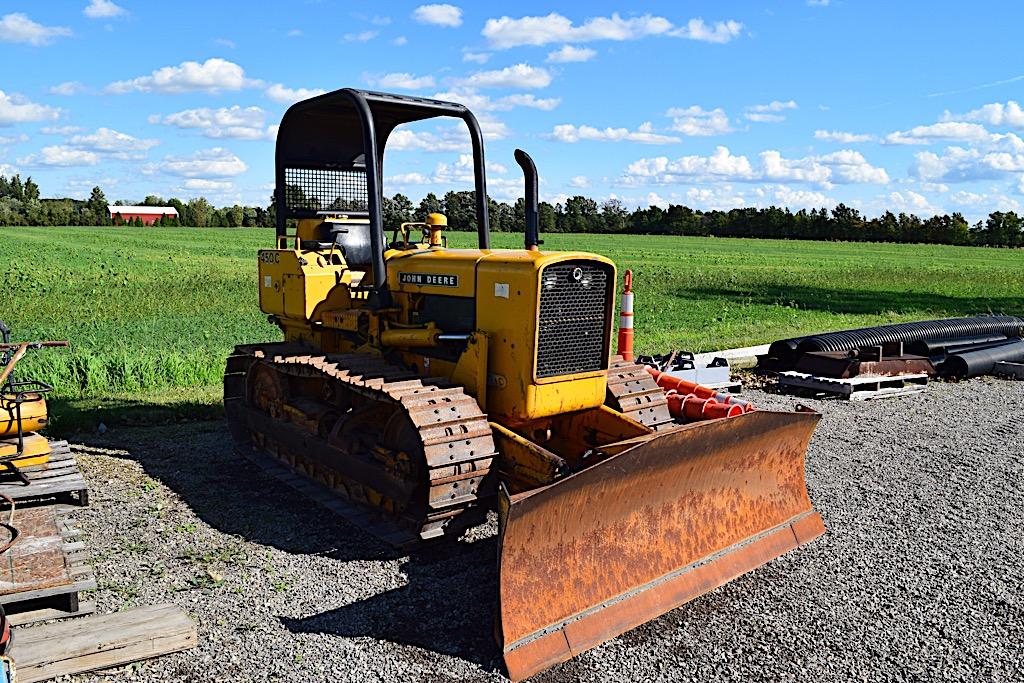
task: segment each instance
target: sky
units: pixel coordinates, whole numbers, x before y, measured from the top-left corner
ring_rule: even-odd
[[[50,0],[0,3],[0,174],[32,175],[46,196],[84,197],[98,183],[110,199],[205,196],[217,205],[270,203],[276,126],[290,103],[346,86],[462,101],[475,112],[486,131],[489,193],[506,202],[522,195],[522,179],[512,156],[518,146],[531,153],[541,173],[540,199],[554,203],[576,194],[621,201],[628,207],[679,203],[703,209],[777,205],[794,210],[845,203],[873,216],[887,210],[924,215],[960,211],[972,222],[995,210],[1024,210],[1024,60],[1018,44],[1024,4],[980,1],[886,2],[843,0],[708,2],[458,3],[302,1],[231,1]],[[396,129],[384,158],[385,194],[401,192],[413,198],[472,187],[467,135],[461,124],[443,118]]]

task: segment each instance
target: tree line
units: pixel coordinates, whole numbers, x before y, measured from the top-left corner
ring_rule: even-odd
[[[600,203],[585,196],[574,196],[561,203],[539,203],[540,233],[572,233],[641,234],[889,242],[1024,247],[1024,219],[1013,212],[995,212],[971,225],[960,213],[921,218],[913,214],[888,212],[869,218],[850,206],[793,211],[777,207],[703,211],[680,205],[628,209],[616,198]],[[8,179],[0,175],[0,225],[112,225],[105,196],[100,187],[94,187],[88,199],[42,199],[38,185],[30,177],[22,181],[18,174]],[[274,227],[275,209],[272,198],[267,207],[239,205],[216,207],[202,197],[182,201],[150,195],[138,204],[153,206],[173,206],[178,212],[178,218],[165,217],[157,224],[202,227]],[[403,222],[423,221],[430,212],[446,213],[450,230],[476,230],[475,191],[451,191],[440,197],[430,192],[416,205],[403,193],[383,198],[383,223],[389,231]],[[498,232],[519,232],[525,224],[525,202],[520,198],[514,204],[488,199],[491,230]],[[115,205],[135,204],[119,200]]]

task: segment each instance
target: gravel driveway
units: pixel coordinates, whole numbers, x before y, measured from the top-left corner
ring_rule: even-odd
[[[926,394],[866,403],[801,400],[826,415],[812,442],[806,467],[811,497],[829,529],[823,538],[580,657],[532,679],[536,681],[883,680],[1024,680],[1024,383],[984,379],[958,384],[933,384]],[[75,514],[94,552],[99,613],[159,602],[177,602],[198,621],[199,648],[77,681],[500,681],[499,656],[492,640],[495,538],[480,530],[476,539],[424,555],[401,557],[233,457],[228,434],[220,423],[208,422],[166,427],[120,429],[77,439],[79,456],[92,487],[92,505]],[[745,394],[762,407],[793,408],[798,399],[752,391]]]

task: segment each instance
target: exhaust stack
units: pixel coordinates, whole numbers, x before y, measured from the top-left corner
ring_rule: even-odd
[[[539,234],[539,211],[538,188],[538,176],[535,164],[530,156],[521,149],[516,149],[514,153],[515,160],[523,170],[525,190],[525,249],[536,252],[540,243]]]

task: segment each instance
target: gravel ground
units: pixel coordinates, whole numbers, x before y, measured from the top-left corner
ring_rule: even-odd
[[[1024,383],[976,379],[962,384],[933,384],[926,394],[866,403],[801,400],[825,414],[806,461],[810,493],[829,530],[821,539],[534,679],[538,681],[823,680],[1021,680],[1024,633]],[[211,422],[172,427],[123,429],[79,439],[78,453],[92,487],[92,505],[75,514],[92,548],[99,587],[95,595],[100,613],[161,601],[178,603],[198,621],[199,648],[76,681],[500,681],[498,652],[492,641],[495,539],[487,533],[432,554],[401,557],[234,459],[224,426]],[[746,394],[763,407],[792,408],[798,399],[753,391]]]

